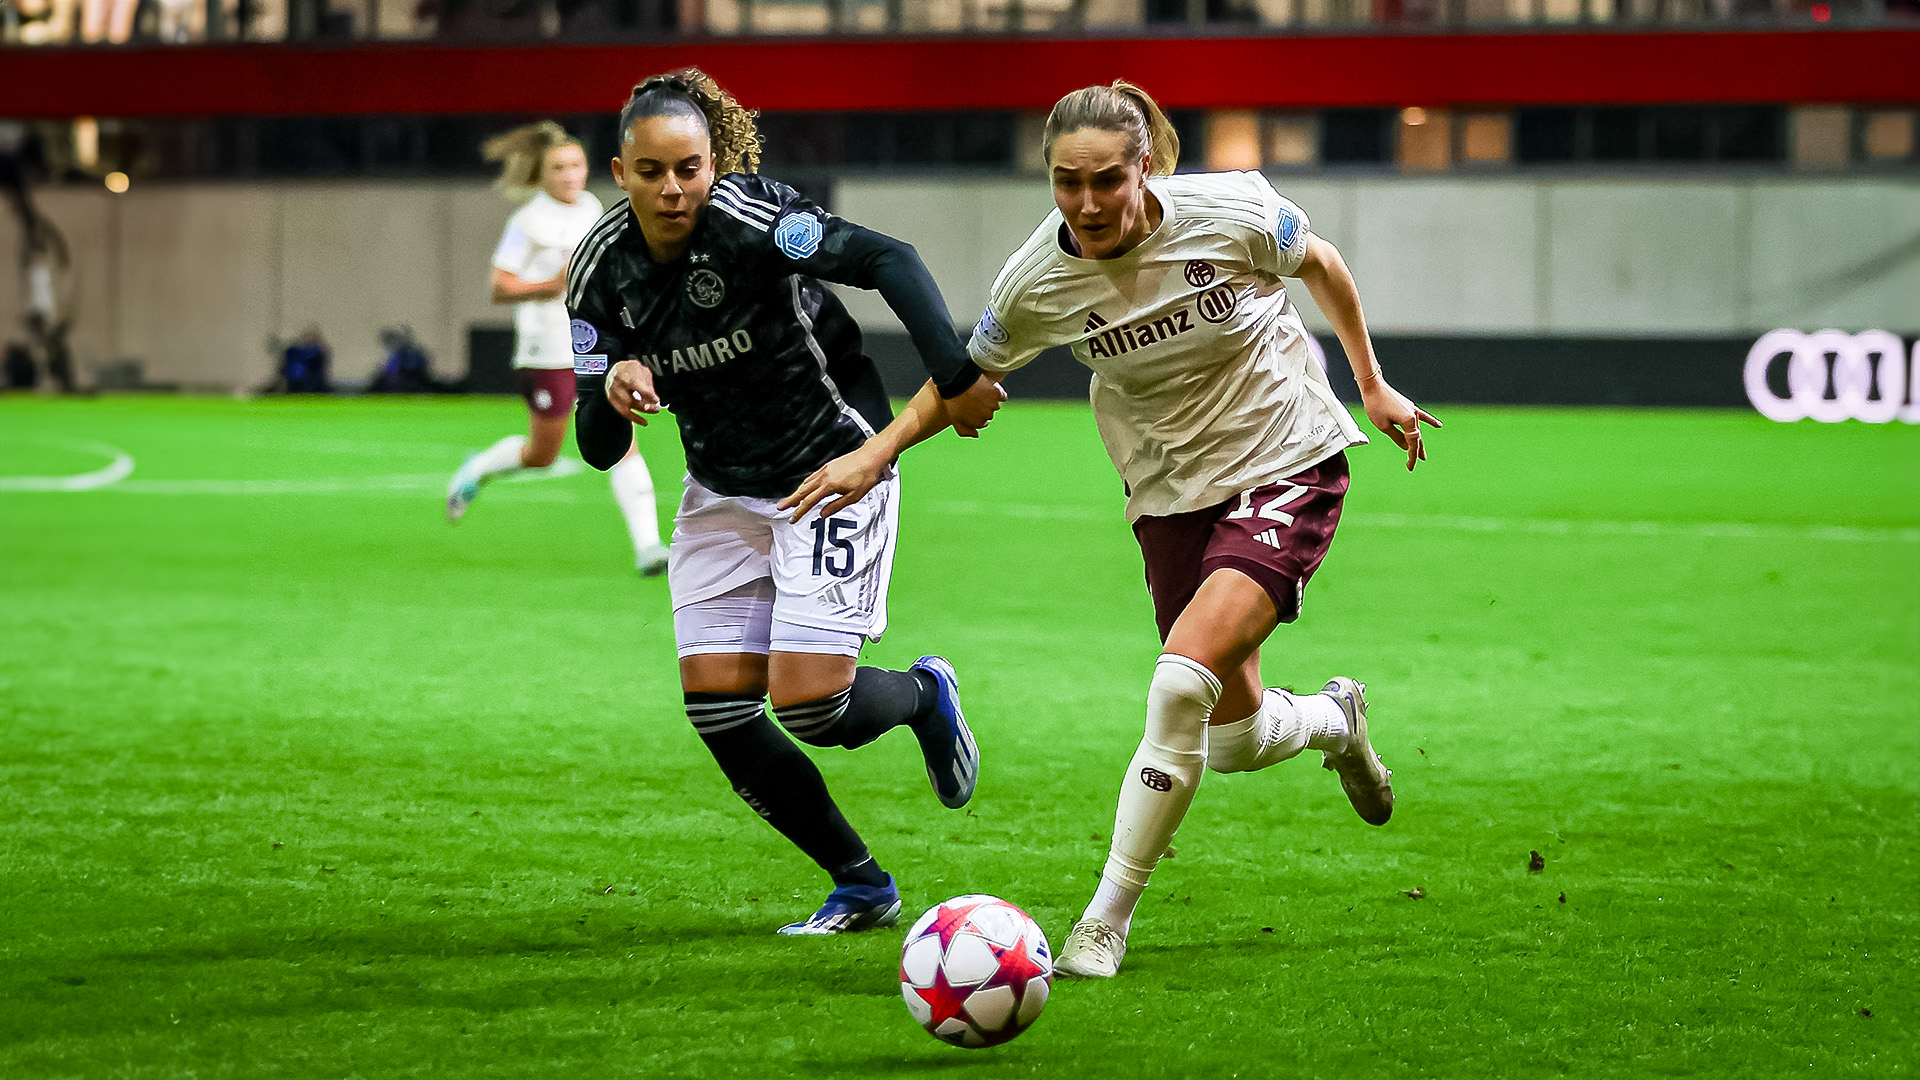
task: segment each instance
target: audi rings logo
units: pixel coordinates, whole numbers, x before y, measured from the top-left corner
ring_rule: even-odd
[[[1920,340],[1910,353],[1897,335],[1881,329],[1850,334],[1833,328],[1807,333],[1791,329],[1777,329],[1763,336],[1750,350],[1744,367],[1744,383],[1750,401],[1761,414],[1781,423],[1810,418],[1827,424],[1853,419],[1871,423],[1901,422],[1920,425],[1920,401],[1908,401],[1910,393],[1920,398]],[[1778,393],[1784,375],[1785,396]]]

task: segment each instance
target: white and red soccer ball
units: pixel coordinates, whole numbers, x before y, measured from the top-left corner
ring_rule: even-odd
[[[903,996],[911,1014],[930,1034],[954,1045],[975,1048],[999,1045],[1014,1038],[1034,1022],[1046,1003],[1052,979],[1052,952],[1040,927],[1022,910],[991,895],[963,895],[938,904],[920,917],[905,936],[900,973]]]

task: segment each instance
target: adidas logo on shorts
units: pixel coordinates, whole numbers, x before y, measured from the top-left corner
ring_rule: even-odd
[[[1256,540],[1276,549],[1281,549],[1283,545],[1277,533],[1277,528],[1270,528],[1256,535]]]
[[[847,601],[839,584],[834,584],[827,587],[817,594],[817,602],[824,606],[831,606],[844,608],[854,606]]]

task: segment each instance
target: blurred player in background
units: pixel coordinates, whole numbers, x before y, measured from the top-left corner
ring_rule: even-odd
[[[911,247],[827,213],[791,188],[754,174],[760,143],[752,115],[697,69],[642,81],[621,112],[614,175],[629,198],[602,218],[575,254],[567,295],[580,391],[576,435],[585,460],[604,469],[627,450],[636,424],[665,405],[675,412],[689,467],[668,571],[686,712],[737,794],[832,877],[834,889],[813,916],[780,929],[785,934],[831,934],[891,925],[902,906],[898,889],[835,804],[817,767],[793,741],[857,749],[900,725],[914,731],[937,797],[951,809],[966,805],[975,787],[980,756],[960,710],[955,672],[943,658],[925,655],[906,672],[855,666],[864,644],[884,632],[900,483],[890,468],[858,498],[828,502],[810,521],[776,503],[817,469],[862,445],[891,419],[888,399],[855,323],[821,279],[878,291],[905,324],[941,395],[970,431],[986,424],[1004,395],[966,356],[932,278]]]
[[[1392,814],[1390,776],[1369,744],[1364,685],[1340,676],[1312,696],[1261,687],[1259,649],[1276,625],[1296,620],[1307,582],[1328,551],[1349,481],[1344,448],[1368,441],[1335,397],[1281,279],[1301,278],[1338,333],[1356,374],[1368,418],[1406,451],[1409,470],[1424,456],[1419,423],[1439,424],[1387,384],[1373,353],[1355,285],[1335,247],[1311,233],[1306,216],[1256,172],[1172,175],[1180,144],[1169,122],[1145,91],[1120,81],[1077,91],[1057,102],[1046,124],[1044,151],[1058,207],[1002,269],[968,351],[989,372],[1011,372],[1050,346],[1066,344],[1095,372],[1090,396],[1103,442],[1129,490],[1127,513],[1141,548],[1163,647],[1149,690],[1145,734],[1123,780],[1110,854],[1095,896],[1057,956],[1056,970],[1081,977],[1116,974],[1137,900],[1186,812],[1206,766],[1222,773],[1263,769],[1309,749],[1321,750],[1361,818],[1378,826]]]
[[[485,159],[503,163],[497,186],[517,198],[533,192],[510,218],[492,260],[492,302],[514,305],[516,347],[513,362],[530,415],[528,435],[509,435],[469,460],[454,474],[447,491],[446,510],[449,521],[459,521],[488,480],[523,469],[549,467],[559,454],[576,394],[565,300],[568,257],[602,215],[601,203],[586,190],[587,166],[583,145],[553,121],[542,121],[499,135],[484,144]],[[653,577],[665,571],[668,555],[660,541],[652,477],[632,442],[609,471],[610,483],[629,530],[640,574]]]

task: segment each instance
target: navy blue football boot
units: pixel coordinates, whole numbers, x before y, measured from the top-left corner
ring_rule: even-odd
[[[938,699],[933,717],[915,728],[932,787],[942,805],[951,809],[965,807],[975,791],[980,761],[978,747],[965,721],[958,692],[957,674],[947,660],[937,655],[922,656],[910,669],[925,672],[933,678],[938,688]]]
[[[806,936],[851,933],[893,926],[897,921],[902,905],[896,882],[889,874],[886,886],[836,885],[820,909],[804,920],[779,927],[778,934],[791,936]]]

